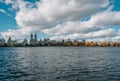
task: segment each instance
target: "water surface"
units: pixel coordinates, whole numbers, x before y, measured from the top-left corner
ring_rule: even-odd
[[[120,48],[114,47],[26,47],[28,48],[22,47],[24,48],[20,47],[16,48],[15,47],[11,48],[2,48],[1,46],[0,51],[0,81],[120,81]]]

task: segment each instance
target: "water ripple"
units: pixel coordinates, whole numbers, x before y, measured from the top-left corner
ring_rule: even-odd
[[[120,81],[120,53],[119,55],[120,51],[119,48],[115,48],[107,47],[106,48],[96,47],[91,48],[87,47],[36,47],[32,48],[27,47],[29,48],[0,48],[0,81]]]

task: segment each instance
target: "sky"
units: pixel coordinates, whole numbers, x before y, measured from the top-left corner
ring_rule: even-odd
[[[120,0],[0,0],[0,38],[8,39],[10,37],[15,40],[22,40],[26,38],[30,39],[30,34],[33,33],[37,33],[39,39],[45,38],[49,38],[52,40],[58,40],[67,39],[69,38],[74,40],[75,39],[80,40],[78,39],[83,39],[95,41],[119,41],[120,39]]]

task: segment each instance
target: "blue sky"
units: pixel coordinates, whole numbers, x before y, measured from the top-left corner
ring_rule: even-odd
[[[67,3],[70,3],[71,0],[65,0],[67,1],[61,0],[51,0],[51,2],[47,0],[46,1],[44,0],[42,2],[38,0],[21,0],[21,2],[13,2],[13,0],[0,0],[0,31],[1,33],[0,38],[4,38],[6,39],[10,36],[14,38],[12,39],[20,39],[29,38],[29,34],[32,33],[37,33],[39,38],[44,38],[48,37],[52,39],[66,39],[70,37],[72,39],[78,39],[82,37],[88,39],[103,39],[101,38],[107,35],[112,38],[114,39],[119,38],[120,23],[116,22],[117,21],[120,19],[116,16],[120,17],[119,15],[120,11],[120,0],[113,0],[107,1],[109,0],[102,0],[105,2],[100,1],[93,3],[92,2],[93,0],[91,2],[86,0],[73,0],[74,2],[74,7],[72,3],[73,9],[74,10],[66,8],[67,6],[66,2]],[[114,16],[111,18],[110,18],[114,23],[109,25],[109,22],[107,25],[103,23],[102,22],[101,24],[102,20],[101,21],[97,21],[101,19],[98,15],[102,15],[103,14],[106,13]],[[82,4],[79,4],[79,1],[83,2],[86,7],[90,4],[91,5],[92,3],[93,7],[96,7],[96,5],[101,6],[99,7],[87,12],[87,9],[90,10],[89,8],[82,10]],[[111,34],[105,33],[106,35],[100,34],[102,35],[98,35],[98,37],[92,34],[97,34],[99,33],[97,32],[103,31],[105,30],[114,34],[112,37]],[[80,19],[88,17],[88,16],[91,18],[85,21],[86,22],[80,21]],[[92,26],[96,26],[94,27],[89,27],[82,25],[82,23],[85,23]],[[81,11],[79,8],[77,12],[76,10],[76,7],[74,8],[75,5],[81,7]],[[71,25],[75,26],[79,30],[74,30],[74,27],[72,28],[73,27],[68,24],[72,24],[70,23],[74,23]],[[58,12],[62,9],[64,13],[58,13],[55,11],[53,10],[58,10]],[[92,20],[92,16],[95,20],[94,16],[98,18],[96,21]],[[28,11],[29,12],[31,16],[26,16],[27,15],[26,11]],[[112,9],[107,12],[107,10],[113,5]],[[93,21],[96,22],[93,25],[89,24]],[[21,3],[25,3],[25,5],[21,5],[19,4]],[[38,6],[36,8],[32,7],[30,7],[34,5],[34,6]],[[105,10],[103,11],[99,11],[104,8],[105,8]],[[103,6],[101,7],[104,3],[106,3],[105,5],[103,8]],[[57,8],[52,8],[54,4],[55,6]],[[62,8],[60,8],[62,5],[66,7]],[[106,18],[106,23],[110,20],[107,20]],[[55,23],[57,22],[63,22],[61,23]],[[26,6],[27,5],[29,5],[29,8]],[[55,4],[59,5],[57,7]],[[65,8],[67,10],[64,12]],[[34,16],[38,16],[38,18],[37,18]],[[33,22],[35,21],[40,21],[38,22]],[[84,28],[81,27],[82,26],[84,26]],[[17,6],[15,5],[19,5],[20,6]],[[31,12],[34,11],[35,9],[35,12]],[[106,4],[108,3],[109,1],[109,4]],[[22,15],[20,14],[21,12],[22,14]],[[100,22],[100,24],[98,24],[99,22]],[[79,25],[80,23],[81,25],[80,24],[80,28]],[[56,12],[54,13],[51,12]],[[40,16],[38,15],[41,14]],[[22,18],[19,17],[24,17]],[[100,29],[98,30],[95,29]],[[90,35],[91,33],[91,36],[88,35]],[[114,17],[115,15],[115,19]],[[117,31],[117,35],[116,33]]]
[[[1,2],[0,3],[0,9],[6,10],[5,11],[9,14],[11,15],[9,16],[4,13],[0,12],[0,32],[4,32],[9,30],[10,29],[18,29],[18,26],[16,22],[15,17],[17,10],[10,10],[11,4],[7,5],[5,3]],[[50,36],[48,35],[47,35],[41,32],[39,32],[37,33],[39,38],[47,38]],[[25,1],[33,2],[40,1],[38,0],[27,0]],[[4,38],[1,36],[0,34],[0,38]],[[26,38],[28,38],[27,36]]]
[[[7,15],[4,13],[0,12],[0,30],[1,28],[0,32],[3,32],[8,30],[9,29],[16,29],[17,27],[17,26],[14,16],[15,18],[15,11],[10,11],[9,8],[11,6],[5,5],[5,4],[1,2],[0,5],[0,9],[3,9],[4,10],[11,15],[11,17]]]
[[[120,0],[115,0],[115,2],[113,2],[114,8],[113,10],[120,11]]]

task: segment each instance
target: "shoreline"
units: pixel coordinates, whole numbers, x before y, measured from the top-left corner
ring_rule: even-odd
[[[19,47],[17,48],[22,47],[92,47],[90,48],[95,47],[120,47],[120,46],[0,46],[1,47],[12,47],[10,48],[15,47]]]

